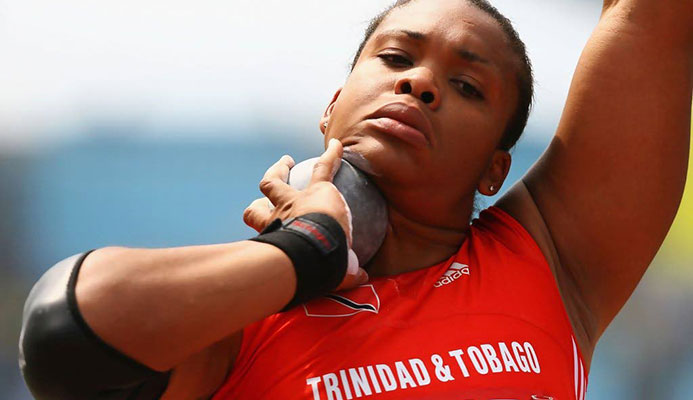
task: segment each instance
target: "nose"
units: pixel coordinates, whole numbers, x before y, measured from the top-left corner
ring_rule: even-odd
[[[427,105],[430,109],[434,110],[438,107],[440,100],[440,93],[437,86],[432,72],[425,68],[418,68],[415,70],[410,70],[408,74],[398,79],[395,85],[395,94],[412,95]]]

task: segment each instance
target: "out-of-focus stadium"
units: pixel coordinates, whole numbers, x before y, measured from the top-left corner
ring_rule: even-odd
[[[81,251],[108,245],[156,247],[225,242],[250,237],[254,232],[242,224],[242,211],[259,193],[256,186],[265,169],[286,152],[298,160],[317,155],[323,147],[317,121],[335,89],[343,82],[367,20],[391,2],[386,0],[294,1],[121,2],[0,0],[0,355],[0,398],[17,400],[32,399],[22,381],[17,364],[17,346],[23,302],[33,282],[56,261]],[[689,183],[679,213],[667,239],[636,292],[601,340],[593,359],[587,398],[591,400],[690,399],[693,385],[693,186]],[[537,88],[536,106],[525,135],[513,153],[513,165],[506,187],[519,178],[544,150],[556,126],[579,53],[599,17],[601,2],[594,0],[499,0],[491,2],[512,19],[526,43],[536,68]]]

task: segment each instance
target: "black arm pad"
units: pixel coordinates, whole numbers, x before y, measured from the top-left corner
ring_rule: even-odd
[[[126,356],[107,344],[96,335],[85,322],[78,309],[75,294],[75,287],[80,266],[88,253],[83,253],[64,260],[49,269],[33,287],[24,306],[22,327],[19,346],[19,363],[25,382],[36,399],[41,400],[53,399],[142,400],[158,399],[167,387],[170,373],[155,371]]]

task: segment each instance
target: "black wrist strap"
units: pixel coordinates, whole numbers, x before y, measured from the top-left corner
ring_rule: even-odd
[[[281,311],[285,311],[297,305],[336,289],[346,274],[348,259],[348,250],[346,236],[338,222],[333,218],[325,214],[317,213],[312,213],[291,219],[284,224],[280,219],[276,219],[262,231],[260,235],[250,240],[274,245],[286,253],[292,261],[297,276],[297,285],[294,297]]]

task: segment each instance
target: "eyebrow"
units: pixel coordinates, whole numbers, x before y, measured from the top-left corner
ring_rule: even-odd
[[[398,30],[393,29],[382,32],[379,36],[400,36],[405,35],[411,39],[422,42],[428,40],[428,37],[423,33],[404,29]],[[489,60],[470,50],[462,47],[455,49],[455,53],[461,58],[466,61],[480,63],[490,65],[491,63]]]

